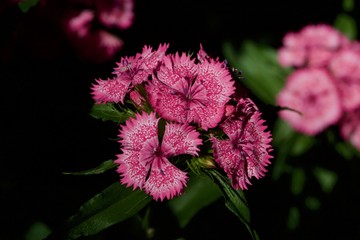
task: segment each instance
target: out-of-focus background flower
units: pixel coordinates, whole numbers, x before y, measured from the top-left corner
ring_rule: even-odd
[[[329,126],[314,137],[295,131],[288,123],[279,118],[276,99],[293,69],[281,66],[277,60],[277,51],[284,45],[283,40],[286,33],[299,31],[307,25],[322,23],[340,27],[355,41],[357,36],[360,7],[355,1],[284,1],[277,2],[231,1],[212,2],[200,0],[172,1],[110,0],[106,1],[84,0],[60,0],[14,1],[0,2],[0,63],[2,86],[1,102],[2,116],[1,133],[2,141],[0,182],[1,200],[1,224],[0,239],[19,239],[36,240],[56,229],[88,199],[119,178],[113,170],[97,175],[81,176],[67,175],[62,172],[75,172],[94,167],[106,160],[114,158],[114,154],[118,152],[117,132],[112,123],[99,121],[89,115],[93,101],[89,90],[95,78],[107,78],[121,56],[128,56],[141,51],[145,44],[153,46],[168,42],[173,51],[197,51],[201,43],[209,55],[227,60],[229,64],[241,70],[245,78],[244,83],[250,90],[274,136],[275,156],[266,176],[256,181],[244,192],[248,202],[253,225],[261,239],[360,239],[359,203],[360,170],[359,139],[355,138],[352,145],[346,138],[354,127],[340,129],[336,126]],[[185,229],[179,228],[169,210],[155,204],[158,216],[153,219],[153,227],[159,231],[156,239],[216,239],[234,236],[244,239],[249,239],[247,230],[224,206],[223,201],[219,200],[203,209],[190,221]],[[134,239],[138,230],[134,228],[133,219],[114,226],[88,239]],[[351,125],[359,112],[355,111],[343,120]],[[339,64],[334,67],[340,71],[346,67]],[[333,102],[325,108],[331,109],[335,107]]]

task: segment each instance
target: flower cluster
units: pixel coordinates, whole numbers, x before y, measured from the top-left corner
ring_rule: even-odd
[[[210,57],[204,50],[201,44],[196,57],[188,53],[167,53],[170,44],[160,44],[156,51],[150,46],[144,46],[141,53],[128,57],[122,57],[114,69],[113,78],[97,79],[91,88],[93,98],[96,104],[117,104],[120,108],[133,113],[120,127],[119,140],[121,152],[115,161],[118,166],[117,171],[120,175],[122,184],[130,187],[142,189],[156,200],[170,199],[181,194],[186,186],[188,178],[187,170],[200,159],[208,160],[201,167],[217,167],[228,176],[232,186],[236,189],[247,189],[247,185],[251,185],[250,179],[254,177],[258,179],[265,175],[267,165],[271,163],[271,134],[266,129],[265,122],[261,117],[261,113],[255,103],[237,88],[239,84],[233,70],[228,67],[225,62]]]
[[[283,39],[283,45],[278,51],[278,61],[284,67],[293,67],[293,70],[287,79],[284,87],[277,96],[277,101],[278,105],[291,108],[297,111],[281,111],[280,116],[294,127],[298,131],[308,135],[316,135],[332,125],[338,124],[343,138],[350,141],[354,146],[360,149],[360,49],[360,42],[349,40],[346,36],[329,25],[323,24],[316,25],[309,25],[305,27],[298,32],[291,32],[286,34]]]

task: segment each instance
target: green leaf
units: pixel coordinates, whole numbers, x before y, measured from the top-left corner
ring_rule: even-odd
[[[289,229],[292,230],[296,229],[298,226],[300,222],[300,212],[298,208],[296,207],[291,207],[289,211],[288,219],[288,223],[287,224]]]
[[[315,197],[309,196],[305,199],[305,205],[306,205],[308,209],[313,210],[314,210],[314,211],[319,209],[321,205],[321,203],[319,199]]]
[[[303,189],[305,181],[305,174],[303,170],[298,168],[299,169],[294,169],[292,173],[291,184],[291,190],[294,195],[297,195],[301,193]]]
[[[27,231],[25,235],[25,240],[41,240],[48,236],[51,232],[51,230],[47,225],[42,222],[34,222]]]
[[[338,177],[336,173],[327,169],[319,167],[315,167],[317,168],[314,168],[313,172],[315,176],[318,180],[321,187],[324,192],[328,193],[332,191],[337,181]]]
[[[255,95],[265,103],[273,105],[275,104],[276,97],[278,93],[284,85],[285,79],[290,72],[290,69],[281,67],[277,60],[277,51],[265,45],[258,44],[249,40],[245,40],[238,51],[234,49],[234,46],[229,43],[224,43],[223,48],[224,55],[230,64],[230,65],[243,72],[244,79],[243,84],[249,88]]]
[[[234,215],[238,217],[241,222],[245,225],[251,235],[252,239],[257,240],[259,239],[259,237],[255,230],[250,226],[250,212],[246,201],[245,196],[242,190],[235,190],[230,184],[228,178],[224,176],[214,169],[204,170],[207,175],[217,184],[223,194],[225,201],[226,206]]]
[[[354,4],[355,6],[354,0],[343,0],[343,9],[344,11],[349,12],[353,10],[354,8]]]
[[[350,16],[348,14],[342,13],[337,16],[334,23],[334,27],[343,33],[350,39],[355,40],[357,36],[357,25],[355,20]]]
[[[18,6],[23,13],[24,11],[24,13],[29,11],[29,9],[35,6],[36,6],[39,1],[40,0],[23,0],[18,3]]]
[[[180,227],[185,228],[190,221],[200,210],[214,202],[221,197],[221,193],[217,187],[210,179],[203,175],[198,175],[192,174],[184,193],[180,197],[174,198],[168,202],[170,208],[178,220]]]
[[[126,121],[129,117],[134,116],[133,112],[129,110],[125,110],[121,112],[120,111],[116,109],[114,105],[110,103],[106,103],[108,104],[94,104],[92,107],[90,115],[95,118],[105,121],[109,120],[118,123],[122,123]]]
[[[115,224],[123,221],[136,214],[148,204],[152,200],[145,192],[138,190],[133,190],[124,186],[117,182],[108,187],[102,192],[98,194],[82,205],[77,214],[68,219],[66,227],[68,239],[76,239],[83,236],[88,236],[96,234],[105,229]]]
[[[76,175],[87,175],[100,174],[104,172],[117,166],[114,162],[113,160],[108,160],[106,161],[105,161],[98,166],[94,168],[86,170],[75,172],[63,172],[63,174]]]

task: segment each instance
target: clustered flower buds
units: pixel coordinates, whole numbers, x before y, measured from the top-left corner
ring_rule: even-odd
[[[285,35],[283,39],[283,45],[278,51],[278,61],[284,67],[292,67],[293,70],[287,79],[284,87],[277,96],[277,101],[278,105],[291,108],[297,111],[281,111],[279,116],[288,122],[298,131],[308,135],[315,135],[321,132],[330,126],[338,124],[341,134],[343,138],[350,141],[356,148],[360,149],[360,43],[357,41],[351,41],[343,34],[329,25],[323,24],[317,25],[309,25],[305,27],[298,32],[290,32]]]
[[[91,88],[93,98],[96,104],[112,103],[135,113],[120,127],[119,140],[121,151],[114,162],[118,165],[117,171],[120,175],[120,181],[128,187],[138,188],[143,190],[157,200],[170,199],[181,194],[186,186],[188,178],[188,170],[193,162],[197,169],[199,165],[206,169],[218,168],[227,175],[232,186],[236,189],[247,189],[252,177],[259,178],[263,177],[266,171],[265,167],[270,163],[272,148],[270,144],[272,139],[259,110],[255,103],[238,89],[239,83],[233,72],[224,61],[211,58],[204,50],[200,43],[200,49],[195,57],[191,54],[177,52],[173,54],[167,52],[170,44],[160,44],[157,50],[153,50],[151,46],[144,46],[141,53],[128,57],[122,57],[114,69],[113,78],[103,79],[97,79]]]

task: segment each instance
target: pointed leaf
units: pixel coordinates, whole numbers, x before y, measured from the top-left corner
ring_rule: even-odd
[[[108,160],[106,161],[105,161],[98,166],[94,168],[86,170],[75,172],[65,172],[62,174],[81,175],[87,175],[100,174],[104,172],[117,166],[113,161],[114,160]]]
[[[67,229],[67,239],[76,239],[82,236],[88,236],[96,234],[105,229],[115,224],[123,221],[136,214],[152,200],[145,192],[138,190],[133,190],[124,186],[117,182],[108,187],[102,192],[98,194],[82,205],[77,214],[71,217],[67,222],[66,231]]]
[[[246,201],[245,196],[242,190],[235,190],[230,184],[228,178],[224,176],[220,173],[214,169],[209,170],[205,170],[205,172],[218,186],[222,192],[225,199],[225,205],[234,215],[238,217],[240,221],[244,223],[250,234],[253,240],[259,239],[259,237],[254,229],[250,225],[250,212]]]
[[[344,14],[339,14],[336,18],[334,23],[334,27],[336,28],[347,36],[348,38],[353,40],[356,39],[357,35],[357,26],[356,22],[352,17],[347,14],[343,13]]]
[[[249,88],[255,95],[265,103],[274,105],[275,103],[276,96],[283,86],[285,81],[286,76],[290,73],[290,69],[284,68],[280,66],[277,60],[277,51],[267,46],[259,44],[249,40],[245,40],[237,52],[230,43],[225,43],[223,46],[223,50],[224,54],[231,66],[232,66],[243,72],[244,79],[243,84]]]
[[[129,117],[134,116],[133,112],[129,111],[131,110],[125,111],[125,110],[120,112],[120,111],[116,109],[114,105],[110,103],[106,103],[108,104],[94,104],[91,110],[91,111],[90,115],[95,118],[105,121],[109,120],[118,123],[122,123],[126,121]]]
[[[214,202],[221,197],[221,193],[217,187],[210,179],[203,175],[197,175],[193,174],[190,179],[184,193],[180,196],[169,201],[168,203],[170,208],[178,220],[180,227],[185,228],[192,218],[203,208],[209,205]]]

